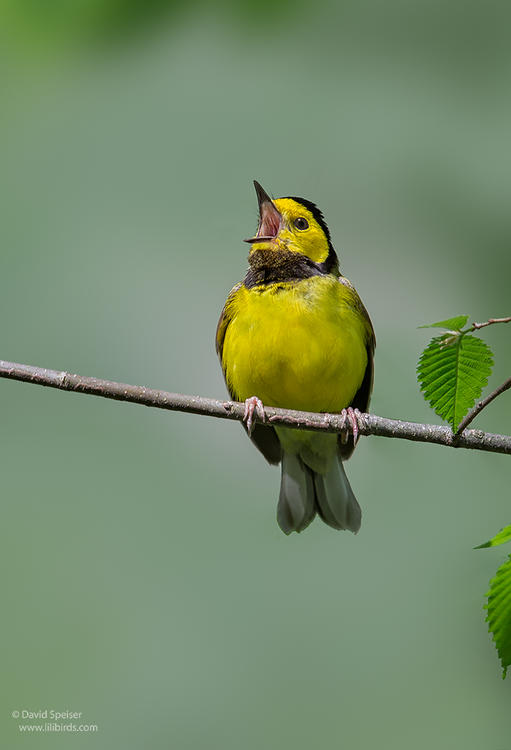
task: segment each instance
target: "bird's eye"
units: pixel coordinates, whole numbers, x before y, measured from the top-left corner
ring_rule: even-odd
[[[294,220],[294,225],[297,229],[302,231],[307,229],[309,228],[309,224],[307,220],[303,217],[299,217]]]

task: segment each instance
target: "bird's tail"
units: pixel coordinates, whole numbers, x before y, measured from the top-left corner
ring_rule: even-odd
[[[317,512],[325,523],[336,529],[347,529],[355,533],[361,528],[361,509],[354,495],[344,470],[341,458],[335,457],[325,475],[315,472],[307,466],[297,454],[284,452],[282,460],[282,478],[277,513],[278,524],[284,533],[289,534],[293,531],[301,532],[311,523]]]

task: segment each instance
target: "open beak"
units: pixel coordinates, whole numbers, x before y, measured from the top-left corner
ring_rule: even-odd
[[[281,216],[270,197],[258,182],[254,180],[254,185],[258,199],[260,219],[258,230],[256,236],[251,238],[243,240],[248,243],[254,243],[274,240],[277,236],[280,228]]]

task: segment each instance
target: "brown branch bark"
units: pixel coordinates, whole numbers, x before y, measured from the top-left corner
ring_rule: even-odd
[[[490,318],[489,320],[482,323],[473,323],[469,330],[469,332],[473,331],[478,330],[487,326],[499,323],[506,323],[511,322],[511,316],[507,317],[499,318]]]
[[[80,393],[170,410],[198,414],[239,421],[243,419],[244,404],[168,392],[106,380],[10,362],[0,361],[0,377]],[[507,454],[511,454],[511,436],[487,433],[477,430],[467,430],[455,440],[450,427],[415,423],[385,418],[370,414],[361,414],[359,418],[359,431],[361,435],[373,435]],[[266,424],[287,426],[299,429],[339,433],[342,428],[340,415],[295,411],[265,407]]]

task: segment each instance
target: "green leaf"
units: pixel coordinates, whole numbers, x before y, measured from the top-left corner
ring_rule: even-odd
[[[446,334],[433,338],[421,356],[417,368],[419,383],[425,398],[440,417],[450,423],[454,432],[463,418],[481,395],[482,388],[486,385],[492,368],[493,356],[489,347],[480,338],[466,334],[453,335]]]
[[[480,549],[498,546],[499,545],[511,541],[511,525],[508,525],[499,531],[493,538],[486,542],[474,548],[475,549]]]
[[[490,583],[490,589],[487,595],[489,600],[485,606],[488,612],[487,620],[489,629],[492,634],[503,669],[503,678],[505,678],[507,669],[511,664],[511,555],[508,560],[499,568],[496,575]]]
[[[431,324],[419,326],[419,328],[436,328],[434,327],[442,328],[453,331],[460,331],[464,327],[468,320],[469,315],[462,315]]]

